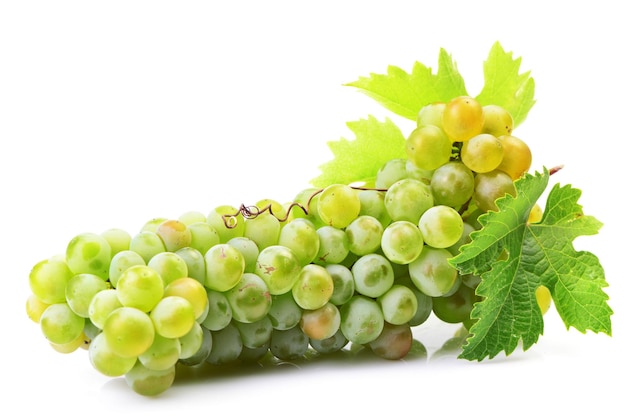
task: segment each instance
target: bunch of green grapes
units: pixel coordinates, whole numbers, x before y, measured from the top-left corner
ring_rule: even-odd
[[[172,386],[178,366],[214,365],[261,360],[269,356],[281,360],[297,360],[312,351],[325,355],[353,345],[364,346],[385,359],[400,359],[410,351],[413,341],[412,330],[433,315],[445,322],[471,327],[470,311],[478,299],[474,291],[481,278],[461,275],[448,262],[479,226],[477,215],[496,208],[495,199],[516,192],[512,182],[529,169],[532,157],[526,144],[512,134],[512,117],[499,106],[482,106],[468,96],[445,102],[426,106],[419,114],[417,127],[406,139],[407,158],[392,160],[380,167],[373,187],[361,188],[338,183],[322,189],[304,189],[285,205],[268,198],[248,207],[217,206],[207,214],[191,211],[174,219],[158,218],[148,221],[134,235],[119,229],[80,234],[69,241],[63,254],[40,261],[33,267],[29,278],[31,293],[26,302],[27,315],[36,323],[51,346],[63,354],[86,348],[92,366],[107,377],[124,376],[131,388],[142,395],[157,395]],[[539,292],[543,312],[548,308],[550,298]]]

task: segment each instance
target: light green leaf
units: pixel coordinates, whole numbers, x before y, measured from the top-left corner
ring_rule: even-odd
[[[607,286],[603,269],[595,255],[585,251],[579,252],[574,249],[572,242],[577,236],[596,234],[603,225],[593,217],[584,215],[581,206],[577,204],[581,192],[568,186],[555,185],[549,195],[542,221],[528,225],[527,220],[531,209],[545,190],[549,179],[549,172],[545,169],[542,174],[526,175],[516,182],[517,196],[507,196],[497,201],[499,212],[489,212],[478,219],[484,228],[472,233],[472,242],[462,248],[460,253],[450,261],[462,274],[471,273],[482,276],[482,281],[475,292],[483,299],[475,305],[471,317],[477,320],[470,330],[470,336],[459,357],[471,360],[481,360],[487,357],[491,358],[502,352],[508,355],[521,343],[524,351],[535,343],[543,332],[543,318],[536,300],[535,291],[539,285],[545,285],[551,292],[555,306],[567,328],[572,326],[584,333],[588,330],[610,334],[612,309],[607,304],[608,297],[602,289]]]
[[[535,86],[534,79],[530,76],[530,72],[525,72],[520,74],[521,58],[513,59],[511,52],[505,52],[500,43],[495,42],[483,67],[485,84],[482,90],[476,98],[482,105],[495,104],[508,110],[512,115],[515,126],[519,126],[525,119],[528,113],[535,103],[534,94]]]
[[[341,139],[337,141],[328,142],[328,146],[334,155],[334,159],[320,166],[321,174],[310,182],[313,186],[322,188],[335,183],[348,184],[359,181],[370,182],[374,179],[379,168],[387,161],[397,158],[406,158],[405,145],[405,137],[399,128],[388,118],[383,123],[370,115],[369,118],[347,123],[348,128],[356,135],[354,140]]]
[[[445,50],[440,49],[438,74],[433,74],[432,69],[419,62],[415,62],[411,75],[397,66],[388,66],[387,74],[379,74],[371,73],[369,77],[361,77],[356,81],[346,84],[357,88],[364,93],[377,101],[387,109],[401,116],[412,120],[416,120],[419,110],[424,106],[431,103],[441,101],[445,102],[457,96],[467,95],[464,81],[457,69],[456,64]]]

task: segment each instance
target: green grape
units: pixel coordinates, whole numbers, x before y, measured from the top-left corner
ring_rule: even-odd
[[[208,250],[205,256],[206,278],[204,285],[209,289],[217,291],[226,291],[234,287],[240,281],[245,269],[245,259],[241,252],[234,247],[226,243],[222,243],[214,246]]]
[[[514,180],[519,178],[530,169],[532,162],[532,153],[528,145],[522,140],[517,137],[508,135],[505,135],[498,138],[503,148],[503,158],[497,169],[506,173]]]
[[[107,280],[109,273],[109,268],[112,256],[111,251],[111,247],[105,238],[99,235],[91,233],[83,233],[76,236],[68,243],[66,251],[66,261],[69,268],[74,274],[85,273],[93,274]]]
[[[426,105],[422,107],[418,113],[417,120],[417,126],[433,125],[439,127],[437,128],[443,129],[443,113],[446,106],[446,102],[435,102]]]
[[[148,396],[155,396],[164,392],[172,386],[175,378],[175,365],[165,370],[155,370],[147,368],[139,361],[137,361],[131,370],[125,374],[125,379],[129,387],[135,392],[141,395]]]
[[[210,248],[220,243],[220,237],[216,229],[205,222],[196,222],[187,226],[187,230],[189,230],[191,237],[189,245],[190,247],[198,250],[201,254],[205,254]],[[177,249],[182,251],[183,248]]]
[[[341,184],[334,184],[325,188],[321,193],[317,204],[317,208],[320,218],[325,224],[339,228],[344,228],[357,217],[360,211],[360,201],[358,197],[358,192],[349,186]]]
[[[103,328],[107,318],[111,312],[123,306],[117,296],[117,291],[114,289],[105,289],[95,294],[92,299],[88,307],[88,316],[92,324],[101,329]]]
[[[184,247],[188,247],[190,245],[192,237],[190,232],[185,224],[178,220],[170,219],[159,224],[155,232],[162,240],[167,251],[173,252]]]
[[[267,315],[255,322],[245,323],[237,321],[233,321],[233,325],[239,330],[243,346],[252,349],[260,348],[267,345],[268,347],[272,335],[273,327],[270,319]]]
[[[300,323],[300,327],[304,334],[311,340],[321,340],[326,339],[334,335],[339,330],[341,319],[339,310],[333,303],[327,303],[323,306],[316,309],[303,311],[302,317]]]
[[[65,261],[57,260],[44,260],[37,263],[32,269],[29,276],[29,285],[33,294],[44,303],[48,304],[52,304],[65,302],[65,290],[68,281],[72,278],[73,274]]]
[[[385,359],[392,360],[396,360],[404,358],[410,351],[413,343],[413,338],[411,329],[408,324],[396,325],[388,323],[385,323],[383,329],[378,337],[369,343],[369,346],[374,354]]]
[[[195,323],[195,316],[192,304],[185,298],[178,296],[168,296],[161,299],[150,312],[150,318],[153,322],[155,331],[157,334],[167,338],[178,338],[183,336],[189,332]]]
[[[202,322],[202,326],[209,330],[213,331],[220,330],[227,326],[231,322],[232,316],[232,310],[224,293],[210,290],[208,290],[207,295],[209,304],[208,313]]]
[[[463,226],[463,231],[460,239],[453,245],[446,249],[454,256],[460,253],[460,247],[471,242],[470,234],[476,229],[470,224],[464,221]]]
[[[375,218],[385,227],[391,222],[391,218],[387,212],[384,201],[385,197],[385,192],[371,189],[373,190],[361,190],[358,194],[361,208],[358,216],[371,216]]]
[[[206,215],[199,211],[188,211],[181,214],[178,218],[178,220],[187,226],[197,223],[206,223]]]
[[[60,345],[70,343],[80,336],[84,329],[85,319],[73,312],[67,303],[57,303],[51,305],[43,311],[39,322],[42,333],[49,342]]]
[[[416,288],[412,280],[409,275],[399,277],[396,281],[397,284],[402,285],[411,290],[417,299],[417,310],[414,316],[409,320],[408,324],[412,327],[416,327],[424,323],[428,319],[432,312],[432,297],[424,294]]]
[[[267,212],[264,212],[255,217],[247,219],[244,234],[244,236],[252,240],[257,246],[261,250],[269,246],[275,245],[279,243],[279,236],[281,232],[281,225],[279,220],[271,214]]]
[[[310,339],[309,343],[312,348],[316,351],[323,354],[327,354],[337,352],[344,348],[348,343],[347,339],[342,333],[339,329],[335,334],[325,339],[318,340]]]
[[[316,230],[319,240],[319,248],[314,262],[321,265],[332,264],[336,264],[341,262],[349,255],[349,242],[345,230],[336,228],[331,226],[322,226]]]
[[[372,253],[378,250],[380,247],[384,228],[380,222],[375,217],[364,215],[360,215],[347,226],[345,230],[348,240],[348,247],[351,252],[360,256]]]
[[[38,297],[34,294],[30,294],[27,298],[26,305],[26,312],[28,317],[35,323],[39,323],[41,316],[45,310],[50,304],[45,303]]]
[[[302,268],[292,289],[292,294],[295,301],[302,309],[313,310],[321,307],[329,301],[333,291],[333,279],[329,272],[323,266],[312,264],[308,264]]]
[[[74,313],[81,317],[86,318],[89,316],[89,306],[94,296],[99,292],[107,289],[108,285],[106,282],[96,275],[84,273],[85,274],[77,274],[68,281],[66,288],[66,299],[68,304]]]
[[[166,285],[179,278],[186,277],[188,276],[188,268],[186,262],[180,256],[173,252],[164,252],[157,254],[150,259],[147,265],[149,267],[156,271],[162,279],[164,284]]]
[[[175,338],[167,338],[156,334],[153,343],[145,352],[138,356],[139,361],[148,369],[157,370],[165,370],[175,365],[179,359],[181,348],[179,339]]]
[[[397,159],[392,159],[383,164],[377,171],[375,182],[375,188],[380,189],[387,189],[397,182],[408,177],[407,168],[407,159],[403,158],[395,158]]]
[[[418,226],[422,234],[425,244],[433,248],[446,248],[455,244],[461,239],[464,229],[464,223],[460,214],[454,209],[448,206],[442,205],[436,205],[427,210],[420,219]]]
[[[407,138],[405,147],[408,159],[416,166],[424,170],[434,170],[449,161],[452,153],[452,143],[443,130],[436,126],[430,125],[426,125],[417,128],[412,131]]]
[[[287,330],[297,325],[300,321],[302,314],[302,309],[295,301],[291,292],[272,296],[272,302],[271,307],[268,313],[268,317],[271,322],[273,328],[279,330]]]
[[[184,358],[179,358],[179,363],[186,366],[192,366],[199,365],[206,361],[212,349],[213,344],[213,340],[211,331],[201,326],[194,325],[194,328],[189,333],[178,340],[184,342],[187,351]],[[187,339],[196,341],[201,340],[199,348],[195,349],[195,353],[193,353],[187,348],[192,348]],[[200,328],[200,332],[196,332],[198,328]],[[181,346],[181,355],[183,350]]]
[[[470,318],[470,314],[475,303],[478,299],[473,288],[461,284],[458,289],[453,294],[446,296],[433,298],[433,313],[441,320],[448,323],[462,323]]]
[[[169,283],[164,289],[163,297],[172,296],[179,296],[184,298],[192,304],[195,319],[198,320],[205,312],[209,306],[207,291],[203,285],[193,278],[187,277],[181,277]]]
[[[453,161],[445,164],[434,171],[431,180],[430,185],[435,204],[440,205],[446,205],[452,207],[458,207],[469,201],[474,192],[474,174],[467,166],[458,161]]]
[[[390,289],[377,299],[382,311],[385,321],[391,324],[398,325],[407,323],[416,315],[418,308],[418,302],[417,298],[410,288],[399,284],[395,284]]]
[[[213,341],[213,345],[210,353],[205,362],[215,365],[221,365],[230,363],[237,360],[242,351],[243,343],[239,330],[231,323],[223,329],[212,332]]]
[[[199,353],[199,351],[205,347],[204,339],[205,335],[205,332],[202,327],[198,322],[194,322],[191,330],[181,337],[178,338],[181,347],[180,360],[187,360],[193,357]]]
[[[305,218],[295,219],[285,225],[280,229],[280,233],[278,241],[278,245],[290,248],[303,266],[312,262],[317,256],[320,246],[320,240],[313,223],[306,219]]]
[[[254,272],[256,268],[256,261],[258,257],[260,251],[258,245],[254,241],[249,238],[244,236],[245,237],[237,237],[230,239],[227,243],[231,246],[238,250],[243,255],[245,264],[244,272]]]
[[[464,142],[477,135],[482,131],[484,120],[484,115],[482,105],[476,100],[467,96],[459,96],[449,101],[443,111],[442,118],[442,125],[443,129],[452,142]]]
[[[394,183],[388,190],[385,197],[385,206],[393,222],[402,220],[409,221],[417,225],[421,216],[426,210],[434,205],[434,199],[429,187],[423,183],[417,180],[408,178]]]
[[[477,174],[475,178],[475,187],[474,200],[479,209],[485,212],[490,211],[497,211],[499,210],[495,203],[496,199],[503,197],[508,194],[513,196],[517,195],[514,183],[510,176],[502,171],[495,170],[490,172],[482,174]]]
[[[116,253],[113,257],[110,264],[110,270],[109,281],[113,287],[117,287],[117,283],[122,273],[132,266],[140,265],[145,266],[146,262],[142,256],[138,253],[130,250],[127,250]]]
[[[269,207],[268,212],[271,216],[276,218],[281,226],[285,223],[282,223],[287,220],[288,214],[286,208],[279,202],[273,199],[266,198],[261,200],[257,201],[256,205],[261,211]]]
[[[393,269],[390,263],[384,256],[377,254],[368,254],[358,259],[354,264],[351,270],[354,278],[355,288],[356,292],[366,296],[374,298],[382,295],[392,287],[394,280],[394,276]]]
[[[244,323],[251,323],[259,320],[267,315],[271,307],[272,299],[267,285],[264,280],[254,273],[244,273],[240,281],[231,289],[224,293],[231,307],[233,319]]]
[[[341,319],[340,330],[347,340],[355,344],[366,344],[374,340],[379,336],[383,329],[384,323],[384,317],[379,305],[372,299],[361,295],[357,295],[352,298],[340,308],[340,313]]]
[[[204,256],[200,251],[191,247],[183,248],[175,252],[179,256],[184,260],[187,266],[188,272],[188,276],[196,280],[202,284],[204,284],[206,275],[206,268]]]
[[[485,105],[483,108],[484,119],[482,133],[487,133],[499,137],[503,135],[510,135],[514,127],[514,122],[510,113],[502,107],[497,105]]]
[[[381,248],[385,256],[392,262],[398,264],[408,264],[417,258],[422,250],[424,242],[422,234],[418,227],[414,223],[407,221],[395,221],[386,227],[381,238]]]
[[[504,149],[499,139],[490,134],[480,134],[467,140],[461,149],[461,159],[464,164],[473,171],[477,173],[484,173],[489,172],[497,168],[503,160],[504,154]]]
[[[278,245],[265,248],[261,251],[257,259],[255,273],[265,281],[272,295],[283,294],[290,290],[296,282],[299,273],[302,267],[297,257],[291,249]]]
[[[153,269],[147,266],[137,265],[124,270],[117,283],[117,296],[124,307],[133,307],[145,312],[151,311],[154,307],[162,298],[164,289],[164,283],[160,275]]]
[[[319,199],[320,190],[316,188],[306,188],[308,189],[301,190],[295,197],[293,201],[287,207],[291,207],[288,216],[287,222],[289,222],[296,218],[305,218],[311,221],[317,226],[321,222],[317,210],[317,206]]]
[[[287,361],[299,359],[303,357],[308,350],[309,344],[309,339],[300,328],[298,325],[288,330],[273,330],[270,343],[270,351],[276,358]]]
[[[153,323],[148,314],[134,307],[120,307],[110,313],[105,322],[102,330],[108,345],[113,352],[119,356],[127,358],[137,357],[146,351],[152,345],[155,335],[155,331]]]
[[[159,236],[155,232],[144,230],[133,236],[130,243],[129,250],[135,252],[141,256],[146,264],[147,264],[152,257],[157,254],[166,251],[165,245]]]
[[[119,252],[129,249],[131,237],[129,233],[121,229],[115,228],[111,228],[100,234],[108,243],[111,249],[111,256],[113,256]]]
[[[257,364],[260,362],[268,355],[270,344],[268,341],[267,343],[260,347],[256,348],[249,348],[245,346],[242,347],[242,350],[238,358],[238,360],[245,364],[252,363]]]
[[[131,370],[137,361],[137,357],[123,357],[114,352],[108,344],[104,334],[101,333],[91,340],[88,350],[90,363],[97,371],[106,376],[113,377],[117,377],[122,376]]]
[[[478,275],[471,274],[461,275],[463,285],[464,285],[471,288],[475,290],[480,283],[482,282],[482,278]]]
[[[220,237],[220,242],[226,242],[232,238],[244,236],[245,228],[245,219],[238,209],[229,205],[222,205],[215,208],[208,213],[207,218],[207,224],[213,227],[217,232]]]
[[[329,301],[335,305],[339,306],[345,303],[354,295],[355,287],[354,278],[350,269],[344,265],[336,264],[326,265],[326,269],[333,279],[333,293]]]
[[[450,291],[455,285],[457,280],[457,270],[449,264],[448,260],[451,256],[450,252],[445,249],[439,248],[432,248],[428,246],[424,246],[421,254],[416,260],[409,264],[409,273],[412,281],[419,291],[431,297],[439,297],[444,295]]]
[[[427,185],[430,185],[432,177],[434,170],[426,170],[416,166],[412,161],[406,160],[406,166],[407,178],[412,178],[417,180]]]
[[[146,231],[156,233],[156,231],[159,225],[163,222],[168,220],[168,218],[162,217],[157,217],[151,219],[145,223],[144,224],[140,230],[141,232]]]

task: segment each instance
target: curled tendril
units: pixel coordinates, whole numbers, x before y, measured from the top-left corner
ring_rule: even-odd
[[[280,217],[273,212],[271,203],[262,208],[260,208],[254,205],[247,206],[242,203],[236,213],[222,215],[222,218],[226,227],[230,229],[235,228],[238,223],[237,218],[240,214],[244,219],[253,219],[265,212],[267,212],[276,218],[281,222],[287,221],[292,210],[296,207],[300,208],[307,216],[310,211],[310,206],[314,197],[324,191],[324,188],[317,190],[310,195],[306,203],[306,204],[295,202],[290,203],[284,216]],[[385,192],[388,189],[370,188],[355,186],[351,186],[352,189],[365,191],[369,190]]]

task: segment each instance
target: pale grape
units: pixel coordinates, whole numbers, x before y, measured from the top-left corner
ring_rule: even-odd
[[[469,201],[474,192],[474,173],[465,165],[458,161],[452,161],[443,165],[434,171],[432,175],[430,185],[435,204],[440,205],[446,205],[452,207],[458,207]]]
[[[384,317],[379,305],[373,299],[360,295],[356,295],[340,308],[340,312],[341,320],[340,329],[343,335],[351,342],[357,344],[366,344],[376,339],[382,332],[384,325]]]
[[[163,252],[158,254],[157,254],[149,260],[147,266],[151,268],[159,274],[165,286],[176,279],[188,276],[188,268],[186,262],[177,254],[173,252]]]
[[[434,248],[446,248],[455,244],[461,239],[464,229],[464,223],[460,214],[454,209],[448,206],[442,205],[436,205],[427,210],[420,219],[418,226],[421,232],[425,244]]]
[[[164,392],[172,386],[175,378],[175,367],[173,366],[164,370],[155,370],[147,368],[139,361],[137,361],[131,370],[125,374],[125,379],[129,387],[135,392],[141,395],[148,396],[155,396]]]
[[[426,125],[417,128],[410,133],[406,140],[405,147],[408,159],[419,168],[426,170],[434,170],[449,161],[452,153],[452,143],[444,131],[438,127],[433,125]]]
[[[52,304],[65,302],[65,290],[68,282],[74,275],[65,261],[55,260],[43,260],[36,264],[32,269],[29,276],[29,282],[30,288],[33,294],[44,303],[48,304]]]
[[[159,236],[154,232],[145,230],[138,233],[132,237],[129,248],[130,251],[135,252],[141,256],[146,264],[147,264],[152,257],[157,254],[166,251],[165,245]]]
[[[348,240],[348,247],[351,252],[360,256],[376,252],[380,247],[384,228],[383,227],[379,220],[374,217],[366,215],[360,215],[348,225],[345,229]]]
[[[137,357],[146,351],[152,345],[155,335],[155,331],[154,326],[148,314],[138,309],[131,307],[121,307],[110,313],[105,322],[102,330],[108,345],[113,352],[118,355],[127,358]]]
[[[418,114],[416,121],[418,126],[433,125],[443,129],[443,113],[446,106],[446,102],[436,102],[425,105],[421,108]]]
[[[204,285],[206,274],[206,268],[204,256],[200,251],[196,249],[191,247],[183,248],[175,252],[179,256],[184,260],[187,266],[188,274],[189,277],[194,279]]]
[[[137,356],[125,357],[121,356],[114,352],[109,345],[103,333],[99,333],[96,337],[92,339],[88,349],[89,355],[89,359],[92,365],[97,371],[106,376],[113,377],[117,377],[122,376],[132,369],[137,360]]]
[[[28,317],[35,323],[39,323],[41,316],[45,310],[50,304],[45,303],[38,297],[34,294],[30,294],[27,298],[26,305],[26,312]]]
[[[434,205],[434,199],[429,187],[418,180],[408,178],[394,183],[388,190],[385,196],[385,206],[392,220],[397,221],[402,220],[409,221],[417,225],[421,216],[426,210]]]
[[[224,293],[216,291],[208,290],[207,294],[209,305],[208,312],[205,318],[202,322],[202,326],[209,330],[215,331],[220,330],[227,326],[231,322],[232,316],[232,309]]]
[[[255,274],[261,277],[266,283],[271,294],[274,295],[286,293],[292,288],[298,278],[299,273],[302,267],[299,260],[292,250],[286,247],[278,245],[274,245],[264,249],[259,253],[255,270]]]
[[[92,274],[84,273],[82,274],[77,274],[68,281],[66,288],[66,299],[69,306],[75,313],[81,317],[87,318],[89,315],[89,306],[94,296],[99,292],[108,289],[108,284],[98,276]]]
[[[233,319],[246,323],[251,323],[259,320],[266,316],[271,308],[272,298],[267,285],[264,280],[254,273],[244,273],[240,281],[231,289],[224,293],[231,307]]]
[[[117,294],[120,301],[125,307],[133,307],[145,312],[149,312],[162,299],[164,288],[164,283],[160,275],[153,269],[147,266],[137,265],[126,269],[119,278],[117,284]]]
[[[195,319],[198,320],[205,312],[209,304],[207,292],[205,287],[195,279],[187,277],[181,277],[168,284],[164,289],[163,297],[172,296],[179,296],[188,300],[192,304]]]
[[[218,233],[221,242],[226,242],[232,238],[244,236],[245,228],[245,219],[238,209],[229,205],[221,205],[211,210],[207,216],[207,224],[214,228]]]
[[[295,219],[282,227],[278,240],[278,245],[290,248],[303,266],[312,262],[317,256],[320,246],[320,240],[315,227],[313,223],[306,219],[303,218],[299,219]]]
[[[157,370],[165,370],[175,365],[179,359],[181,350],[180,341],[176,338],[167,338],[156,334],[153,343],[145,352],[138,356],[139,361],[148,369]]]
[[[409,271],[411,280],[420,291],[425,294],[432,297],[439,297],[444,295],[450,291],[457,283],[457,270],[449,264],[448,260],[451,256],[450,252],[442,248],[433,248],[425,246],[420,255],[416,260],[409,264]]]
[[[333,292],[329,301],[335,305],[339,306],[345,303],[354,295],[355,289],[354,277],[350,269],[344,265],[336,264],[332,264],[330,265],[326,265],[326,269],[333,279]]]
[[[82,233],[71,239],[67,246],[66,253],[66,261],[69,268],[74,274],[87,273],[97,275],[103,279],[107,279],[109,274],[109,269],[112,256],[111,248],[107,240],[103,237],[93,233]]]
[[[212,332],[213,342],[212,350],[206,360],[206,362],[215,365],[221,365],[230,363],[237,360],[242,351],[243,343],[239,330],[231,323],[223,329]]]
[[[123,306],[117,296],[117,291],[114,289],[106,289],[94,295],[88,307],[88,317],[93,324],[100,329],[102,329],[107,318],[111,312]]]
[[[302,314],[302,309],[295,301],[291,292],[272,296],[272,304],[267,316],[270,320],[273,327],[278,330],[287,330],[297,325],[300,321]]]
[[[199,211],[188,211],[181,214],[178,218],[179,221],[183,223],[187,226],[189,226],[195,223],[206,223],[206,215]]]
[[[210,248],[220,243],[220,237],[216,229],[205,222],[197,222],[189,225],[187,227],[191,236],[189,246],[177,250],[181,250],[190,247],[198,250],[201,254],[205,254]]]
[[[132,266],[141,265],[146,266],[146,260],[137,252],[129,250],[124,250],[114,255],[110,264],[110,270],[109,281],[113,287],[117,287],[117,283],[120,277],[126,270]]]
[[[279,220],[274,216],[268,212],[263,212],[257,216],[246,220],[246,224],[244,232],[244,237],[251,239],[255,243],[259,250],[278,244],[282,226]]]
[[[391,324],[398,325],[407,323],[416,315],[418,308],[418,300],[414,293],[406,286],[395,284],[390,289],[377,299],[382,311],[385,321]]]
[[[185,298],[178,296],[166,296],[160,300],[150,312],[150,318],[153,322],[155,331],[157,334],[167,338],[175,338],[182,337],[191,330],[195,323],[195,316],[192,304]]]
[[[407,158],[395,158],[384,163],[378,170],[376,175],[375,186],[378,189],[387,189],[397,182],[408,177],[407,168]]]
[[[42,333],[51,343],[58,344],[66,344],[71,342],[80,336],[84,329],[85,319],[73,312],[68,303],[56,303],[49,306],[43,311],[39,322]]]
[[[243,346],[251,349],[255,349],[269,344],[271,337],[273,328],[271,320],[268,316],[264,316],[264,317],[254,322],[246,323],[237,321],[233,321],[233,325],[239,330]]]
[[[101,233],[101,235],[108,243],[111,249],[111,257],[120,252],[124,250],[128,250],[130,246],[131,236],[128,232],[122,229],[116,228],[111,228]]]
[[[253,273],[256,268],[256,263],[258,256],[260,252],[259,247],[256,242],[251,239],[247,237],[243,236],[244,237],[236,237],[231,239],[226,243],[231,246],[238,250],[243,256],[245,265],[244,272],[249,272]]]
[[[516,190],[513,181],[509,175],[499,170],[495,170],[490,172],[482,174],[477,174],[475,178],[475,187],[474,200],[479,209],[483,211],[497,211],[499,210],[495,202],[506,195],[516,196]]]
[[[357,191],[349,186],[341,184],[334,184],[325,188],[321,193],[317,204],[317,208],[320,218],[325,224],[339,228],[344,228],[357,217],[360,211],[360,202]]]
[[[349,242],[345,230],[336,228],[331,226],[322,226],[316,230],[319,240],[319,248],[314,262],[322,265],[331,264],[336,264],[341,262],[349,255]]]
[[[375,298],[380,296],[390,289],[394,282],[394,274],[393,269],[389,261],[384,256],[377,254],[368,254],[358,259],[354,264],[351,270],[354,278],[355,290],[359,293],[366,296]]]
[[[386,194],[382,191],[370,189],[372,190],[360,190],[358,195],[360,200],[360,204],[361,208],[359,214],[361,216],[371,216],[377,219],[383,226],[387,226],[392,221],[385,207],[384,199]]]
[[[313,310],[321,307],[329,301],[333,291],[333,279],[329,272],[322,266],[312,264],[304,266],[301,270],[295,283],[292,289],[292,294],[296,302],[302,309]]]
[[[392,262],[398,264],[408,264],[417,258],[421,252],[424,244],[424,240],[421,231],[414,223],[407,221],[395,221],[386,227],[382,234],[381,243],[381,248],[385,256]]]
[[[204,284],[208,289],[219,291],[226,291],[234,287],[240,281],[245,269],[245,260],[241,252],[234,247],[225,243],[213,246],[205,255],[206,277]]]
[[[198,322],[194,322],[192,326],[191,330],[181,337],[178,338],[181,348],[180,359],[185,360],[190,358],[196,355],[199,351],[205,347],[204,338],[206,333]]]

